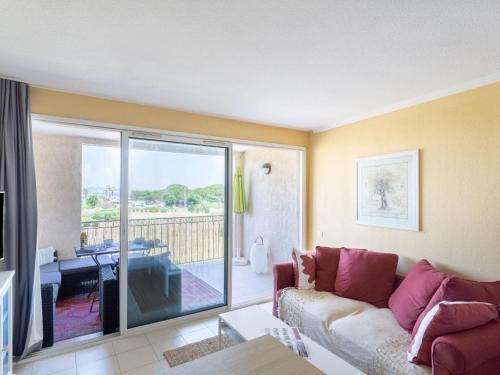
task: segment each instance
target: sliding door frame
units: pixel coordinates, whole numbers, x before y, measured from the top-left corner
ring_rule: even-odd
[[[199,138],[183,137],[151,132],[121,130],[121,176],[120,199],[120,278],[120,303],[119,309],[120,315],[120,333],[123,337],[129,332],[138,332],[149,329],[159,324],[163,326],[167,322],[176,321],[180,318],[184,318],[204,312],[210,312],[217,309],[229,310],[231,303],[231,267],[232,229],[230,223],[230,215],[232,211],[232,179],[230,178],[232,169],[232,142],[210,140]],[[158,322],[151,323],[132,328],[128,328],[128,230],[129,170],[130,152],[130,139],[155,141],[189,145],[196,145],[210,147],[216,147],[224,149],[225,168],[224,175],[225,198],[224,207],[224,288],[225,300],[224,305],[206,309]]]
[[[230,174],[233,169],[233,157],[232,144],[259,146],[300,151],[299,171],[300,179],[299,187],[302,191],[299,195],[300,203],[299,221],[301,225],[299,236],[300,247],[304,248],[307,230],[306,214],[307,208],[307,160],[306,147],[266,142],[255,141],[233,138],[172,131],[163,129],[87,120],[33,113],[32,120],[45,121],[57,124],[81,126],[97,129],[107,129],[121,132],[121,143],[128,142],[130,135],[157,140],[169,140],[174,142],[218,146],[225,143],[229,148],[228,166]],[[122,256],[120,259],[120,335],[125,336],[130,333],[134,333],[172,325],[206,316],[217,314],[232,309],[232,270],[230,258],[227,262],[227,306],[206,311],[144,326],[127,329],[127,315],[126,308],[127,290],[127,277],[126,272],[122,272]],[[124,197],[128,189],[128,173],[124,173],[128,168],[128,147],[121,147],[121,165],[120,220],[125,216],[128,225],[128,196]],[[232,211],[232,178],[228,177],[228,187],[229,191],[227,223],[228,233],[228,256],[231,256],[233,233],[232,223],[228,216]],[[128,230],[127,225],[122,226],[120,237],[121,246],[128,246]],[[102,337],[96,340],[89,340],[86,344],[97,341],[106,341],[116,339],[116,334]],[[74,349],[71,345],[67,350]]]
[[[128,220],[128,203],[129,167],[129,131],[121,131],[121,169],[120,174],[121,178],[120,195],[120,239],[119,282],[119,323],[120,335],[126,336],[128,329]]]

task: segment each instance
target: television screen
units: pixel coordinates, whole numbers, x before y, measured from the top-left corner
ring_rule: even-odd
[[[4,210],[5,194],[4,192],[0,192],[0,259],[3,259],[4,253]]]

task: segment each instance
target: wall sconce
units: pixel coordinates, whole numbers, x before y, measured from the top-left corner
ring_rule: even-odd
[[[266,163],[262,165],[262,166],[264,173],[264,174],[269,175],[271,172],[271,165],[270,163]]]

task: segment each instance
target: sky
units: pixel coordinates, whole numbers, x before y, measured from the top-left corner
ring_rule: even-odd
[[[129,154],[129,190],[155,190],[162,189],[172,184],[182,184],[191,189],[216,184],[224,184],[225,159],[223,155],[205,155],[185,153],[130,149]],[[113,186],[119,189],[120,183],[120,148],[104,146],[82,145],[82,182],[83,188]]]

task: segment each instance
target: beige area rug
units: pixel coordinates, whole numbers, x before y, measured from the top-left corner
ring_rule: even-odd
[[[163,354],[171,368],[199,358],[212,353],[219,351],[218,340],[218,335],[213,337],[172,350],[165,351]],[[227,335],[223,334],[221,338],[221,350],[236,345],[236,343]]]

